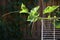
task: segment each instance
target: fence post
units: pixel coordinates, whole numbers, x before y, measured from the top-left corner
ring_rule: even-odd
[[[41,24],[42,22],[41,29],[41,40],[43,40],[43,25],[44,27],[43,19],[41,19]]]
[[[55,18],[54,21],[54,29],[53,27],[54,33],[53,31],[54,36],[54,40],[55,40]]]

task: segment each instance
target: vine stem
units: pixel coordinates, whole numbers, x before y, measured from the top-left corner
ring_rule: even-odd
[[[4,17],[10,14],[19,13],[21,12],[19,11],[12,11],[14,12],[10,12],[2,15],[1,17]],[[29,15],[29,12],[28,13]]]
[[[10,14],[20,12],[18,11],[12,11],[14,12],[10,12],[2,15],[1,17],[4,17]]]
[[[40,17],[37,19],[41,20],[41,19],[45,20],[49,20],[56,19],[54,20],[59,19],[60,19],[60,17],[56,18],[53,17],[49,18],[45,18],[41,17],[43,18]]]

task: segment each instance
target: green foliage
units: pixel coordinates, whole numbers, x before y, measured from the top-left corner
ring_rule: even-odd
[[[57,9],[59,6],[49,6],[43,10],[43,14],[50,13]]]
[[[37,12],[39,8],[39,6],[38,6],[34,8],[30,11],[27,21],[36,22],[38,20],[38,16],[39,16],[38,12]]]
[[[38,16],[39,16],[37,12],[36,14],[38,15],[29,15],[27,21],[36,22],[38,20]]]
[[[28,13],[29,15],[27,19],[27,21],[34,22],[36,22],[37,21],[39,16],[38,12],[39,6],[36,7],[30,10],[30,12],[28,12],[28,10],[24,4],[22,4],[21,7],[22,11],[21,9],[20,13]],[[44,14],[53,12],[55,10],[60,6],[49,6],[43,10],[43,12]],[[56,28],[60,28],[60,23],[56,23]],[[49,13],[48,18],[49,20],[51,17]],[[56,22],[53,22],[53,26],[55,23]],[[54,18],[57,18],[55,15]]]
[[[55,11],[59,6],[49,6],[43,10],[43,14],[47,14],[48,12],[49,16],[48,14],[48,19],[52,18],[50,17],[50,13]],[[60,22],[56,22],[56,25],[55,22],[53,22],[53,26],[54,25],[54,23],[56,28],[60,28]],[[58,17],[54,16],[55,19],[58,20],[56,18]]]
[[[43,14],[47,14],[48,12],[49,16],[48,14],[48,19],[52,18],[50,17],[50,13],[54,12],[59,6],[49,6],[43,10]],[[55,22],[57,23],[53,22],[53,26],[54,25],[54,23],[56,28],[60,28],[60,22],[56,22],[58,21]],[[55,18],[58,18],[56,16],[52,17],[56,20],[59,20]]]
[[[60,21],[56,21],[55,24],[56,28],[60,28]]]
[[[57,18],[55,15],[54,18]]]
[[[27,19],[27,21],[34,22],[36,22],[38,18],[39,15],[37,11],[38,11],[39,7],[39,6],[36,7],[30,10],[32,11],[28,12],[28,10],[24,4],[22,4],[21,7],[22,11],[21,9],[20,13],[28,13],[29,15]]]
[[[34,8],[29,12],[32,13],[33,16],[38,10],[39,8],[39,6],[38,6]]]
[[[50,17],[52,16],[48,15],[48,19],[52,18]]]
[[[20,13],[28,13],[28,10],[24,4],[22,2],[21,9]]]

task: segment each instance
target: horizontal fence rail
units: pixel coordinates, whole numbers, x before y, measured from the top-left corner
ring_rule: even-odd
[[[56,35],[60,34],[60,33],[56,34],[56,33],[60,31],[56,31],[55,24],[56,19],[60,19],[60,17],[55,18],[53,17],[49,18],[38,18],[40,19],[42,23],[41,28],[41,40],[56,40],[57,38],[55,37],[59,37]],[[44,26],[45,28],[44,24],[44,20],[53,20],[54,24],[52,25],[54,26],[53,29],[45,29]],[[49,21],[48,25],[49,23],[50,23]],[[49,27],[50,26],[48,26],[48,27]],[[60,35],[59,36],[60,38]]]

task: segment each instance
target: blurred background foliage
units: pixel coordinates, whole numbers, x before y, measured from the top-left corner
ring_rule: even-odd
[[[24,33],[26,30],[26,28],[27,26],[25,25],[28,25],[26,21],[26,16],[28,16],[28,14],[19,14],[18,12],[7,15],[2,18],[1,16],[10,12],[16,11],[20,11],[21,4],[22,4],[23,2],[30,11],[33,7],[37,6],[38,2],[38,0],[9,0],[5,1],[7,0],[3,1],[5,0],[1,1],[0,10],[0,40],[24,40],[24,37],[23,37],[25,33]],[[27,30],[27,31],[28,31],[29,30]],[[24,30],[25,30],[25,31],[24,31]]]

